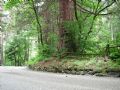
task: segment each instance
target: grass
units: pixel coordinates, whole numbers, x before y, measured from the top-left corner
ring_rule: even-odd
[[[110,60],[106,62],[103,60],[98,60],[94,58],[89,59],[91,60],[76,60],[72,62],[77,65],[79,68],[84,69],[90,69],[96,71],[105,71],[114,70],[118,70],[119,72],[120,68],[120,64],[117,62],[113,62],[115,61]]]
[[[44,61],[45,60],[41,61],[40,61],[34,64],[33,63],[29,65],[31,69],[37,70],[40,71],[40,70],[43,71],[55,72],[64,73],[79,74],[81,74],[82,71],[82,75],[84,71],[84,73],[88,73],[92,72],[92,74],[99,73],[105,74],[109,72],[115,72],[120,73],[120,63],[116,61],[109,60],[106,62],[105,63],[104,58],[98,57],[100,58],[96,57],[83,58],[78,58],[74,57],[76,58],[66,58],[59,60],[61,59],[51,58],[50,58]]]

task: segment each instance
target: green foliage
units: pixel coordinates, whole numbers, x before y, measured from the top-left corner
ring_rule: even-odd
[[[111,52],[110,57],[112,60],[119,60],[120,62],[120,56],[119,52]]]
[[[90,69],[96,71],[103,71],[101,72],[105,71],[114,70],[118,70],[119,72],[120,68],[120,64],[118,62],[110,61],[104,62],[103,58],[97,58],[99,59],[95,58],[89,58],[89,60],[73,60],[73,63],[77,65],[79,65],[77,66],[81,69]]]
[[[49,45],[45,44],[43,46],[39,45],[41,46],[38,46],[39,50],[39,54],[43,56],[47,57],[51,56],[51,53],[52,51]]]
[[[10,15],[11,19],[10,20],[5,27],[5,31],[9,32],[13,31],[14,34],[12,38],[10,35],[7,39],[5,47],[5,54],[6,64],[9,65],[15,65],[16,62],[20,63],[20,65],[23,65],[29,57],[30,61],[29,60],[28,64],[33,64],[40,61],[53,56],[58,56],[56,57],[61,58],[65,51],[71,51],[69,52],[73,54],[71,55],[90,54],[99,54],[103,55],[103,53],[105,53],[104,47],[105,48],[108,43],[110,43],[110,46],[115,45],[120,45],[120,21],[119,23],[120,15],[120,10],[115,9],[116,12],[117,10],[117,14],[105,16],[101,14],[115,10],[111,7],[110,9],[109,7],[105,9],[99,15],[98,13],[101,9],[105,7],[108,2],[106,1],[104,2],[101,0],[77,0],[77,19],[72,14],[69,16],[73,16],[72,20],[65,21],[58,17],[59,15],[59,3],[56,1],[51,1],[50,3],[45,0],[43,6],[41,7],[34,7],[36,8],[36,12],[38,16],[38,20],[41,25],[42,32],[39,32],[38,23],[36,20],[36,15],[35,15],[33,7],[30,1],[32,0],[10,0],[5,4],[5,8],[10,10]],[[63,23],[66,31],[63,36],[64,40],[67,44],[68,48],[58,48],[59,45],[58,45],[61,38],[58,36],[60,31],[59,30],[60,25],[58,25],[62,22]],[[110,51],[110,55],[109,55],[111,59],[119,61],[118,59],[120,58],[119,50],[115,49]],[[81,62],[81,66],[86,64],[90,65],[91,64],[95,64],[97,68],[98,67],[103,67],[101,66],[105,64],[102,62],[97,62],[96,64],[95,60],[90,60],[90,62],[85,61]],[[38,41],[41,39],[41,35],[43,39],[43,45]],[[34,51],[38,55],[33,55],[34,58],[31,57]],[[30,52],[26,57],[26,53],[29,48]],[[39,1],[40,4],[39,0],[38,0],[34,2],[36,6]],[[97,15],[98,14],[94,20],[97,11]],[[116,5],[112,6],[116,8]],[[113,1],[111,0],[109,2],[110,3]],[[31,46],[31,48],[28,47]],[[100,2],[97,1],[102,1]],[[80,5],[81,7],[78,6]],[[47,6],[47,11],[46,9]],[[31,43],[28,42],[30,41]]]
[[[5,60],[6,62],[4,63],[11,62],[11,65],[18,65],[19,66],[24,65],[25,61],[26,61],[29,59],[27,58],[28,54],[29,42],[27,41],[25,37],[19,36],[15,36],[17,37],[14,37],[12,41],[7,42],[7,43],[5,51]]]
[[[10,9],[15,6],[16,6],[24,0],[10,0],[6,2],[8,3],[5,4],[5,6],[6,9]]]
[[[93,19],[93,16],[88,17],[85,21],[83,21],[86,16],[86,14],[81,14],[81,15],[78,14],[79,19],[80,17],[79,21],[73,21],[65,22],[64,25],[66,29],[67,29],[70,35],[69,39],[71,40],[69,42],[76,44],[76,47],[74,46],[71,48],[77,48],[77,52],[75,52],[79,54],[82,53],[80,54],[85,53],[93,54],[95,53],[97,54],[101,51],[98,49],[102,49],[105,45],[103,47],[103,45],[101,46],[99,44],[101,44],[105,43],[103,44],[105,44],[106,41],[102,41],[102,43],[100,41],[98,45],[98,43],[98,40],[96,32],[97,32],[95,28],[94,27],[93,25],[92,32],[91,31],[92,35],[88,35],[88,33],[91,27]],[[82,15],[82,18],[80,18],[81,16]]]
[[[33,65],[43,60],[45,60],[45,57],[41,55],[38,55],[36,56],[27,62],[25,63],[28,65]]]

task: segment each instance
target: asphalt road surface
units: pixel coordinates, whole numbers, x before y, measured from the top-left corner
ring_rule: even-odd
[[[51,73],[43,72],[38,72],[32,71],[28,69],[25,67],[2,67],[1,65],[0,70],[0,90],[120,90],[120,78],[106,77],[87,76],[76,75],[60,74]]]

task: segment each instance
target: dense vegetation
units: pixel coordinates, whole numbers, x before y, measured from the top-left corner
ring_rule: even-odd
[[[4,47],[4,65],[14,65],[19,66],[28,64],[30,65],[34,65],[39,62],[43,62],[44,61],[49,60],[53,62],[57,60],[60,62],[64,62],[64,58],[69,63],[73,58],[73,63],[78,65],[79,71],[81,68],[96,69],[100,69],[105,63],[106,67],[102,69],[116,69],[120,72],[120,25],[119,27],[120,21],[120,0],[9,0],[4,3],[4,8],[9,11],[9,13],[6,21],[3,22],[3,32],[5,36]],[[38,65],[40,68],[40,63]],[[93,65],[94,67],[90,66]],[[99,65],[100,62],[100,67]]]

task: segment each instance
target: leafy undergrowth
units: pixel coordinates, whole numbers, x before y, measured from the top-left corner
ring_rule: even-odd
[[[43,61],[38,62],[35,64],[30,64],[29,67],[30,68],[34,70],[41,71],[53,72],[60,73],[75,74],[79,75],[83,75],[87,74],[101,76],[113,76],[120,77],[120,64],[118,62],[109,60],[109,61],[106,62],[102,59],[104,58],[75,58],[69,59],[71,58],[66,58],[59,60],[61,59],[52,58],[48,58],[50,59],[47,59]]]

